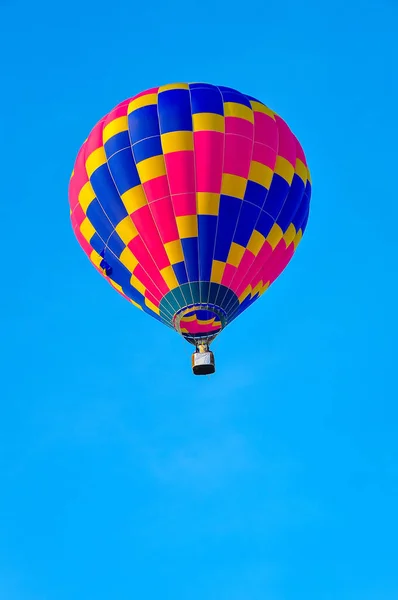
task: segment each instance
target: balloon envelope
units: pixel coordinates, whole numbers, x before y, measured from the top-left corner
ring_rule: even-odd
[[[234,89],[202,83],[177,83],[149,89],[119,104],[94,127],[78,153],[69,187],[71,219],[76,237],[93,264],[115,289],[138,308],[176,330],[194,344],[200,339],[211,340],[224,328],[263,294],[290,261],[304,233],[308,219],[311,191],[310,175],[302,147],[285,122],[263,103]]]

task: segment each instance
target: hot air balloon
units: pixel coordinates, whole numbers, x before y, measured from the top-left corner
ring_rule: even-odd
[[[302,147],[283,119],[259,100],[231,88],[203,83],[174,83],[146,90],[120,103],[96,124],[78,153],[69,185],[70,216],[75,236],[93,265],[120,294],[136,307],[177,332],[196,348],[191,360],[193,372],[198,375],[213,373],[216,365],[209,345],[223,329],[254,303],[275,280],[289,263],[305,231],[309,214],[311,187],[310,174]]]

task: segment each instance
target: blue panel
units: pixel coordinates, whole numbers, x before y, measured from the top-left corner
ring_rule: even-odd
[[[136,163],[138,163],[149,158],[163,154],[160,135],[154,137],[148,138],[137,143],[133,147],[133,153]]]
[[[217,87],[212,84],[201,82],[195,82],[189,84],[189,88],[190,90],[199,89],[204,89],[202,88],[209,89],[213,89]]]
[[[245,95],[248,100],[257,102],[263,105],[264,106],[263,102],[262,102],[256,98],[252,96],[245,94]]]
[[[97,199],[95,198],[90,204],[87,210],[87,216],[92,225],[98,234],[102,239],[105,243],[113,231],[114,227],[106,216]]]
[[[107,242],[107,247],[118,257],[120,257],[120,255],[124,249],[125,249],[126,245],[119,236],[115,230],[110,237]]]
[[[180,262],[173,265],[172,266],[178,282],[181,285],[188,282],[188,278],[184,262]]]
[[[120,195],[132,188],[140,184],[140,179],[138,173],[132,154],[131,148],[120,151],[108,160],[108,165],[117,188]]]
[[[128,115],[128,122],[131,144],[135,143],[149,137],[155,136],[160,134],[158,118],[158,109],[157,105],[150,105],[137,109]]]
[[[199,259],[199,281],[208,281],[210,280],[214,251],[218,216],[209,215],[198,215]]]
[[[258,222],[255,229],[265,237],[268,235],[274,223],[274,219],[268,215],[268,214],[263,211],[261,211],[260,216]]]
[[[242,207],[239,217],[237,228],[234,237],[233,241],[236,243],[246,247],[253,232],[257,223],[260,213],[261,209],[258,207],[248,203],[244,201]]]
[[[97,198],[107,216],[115,227],[121,220],[127,216],[127,212],[113,181],[107,164],[104,164],[95,171],[90,178],[90,182]]]
[[[244,200],[252,203],[257,206],[262,207],[266,198],[268,191],[265,187],[253,181],[249,180],[247,182],[244,198]]]
[[[165,133],[177,131],[192,131],[192,120],[190,94],[189,90],[169,90],[158,94],[158,102],[160,129],[162,134]]]
[[[292,220],[293,225],[295,226],[297,232],[299,230],[307,214],[309,207],[309,198],[307,194],[303,194],[302,200],[298,209]]]
[[[221,115],[224,115],[223,100],[220,91],[215,87],[209,88],[193,89],[191,92],[192,110],[192,114],[201,113],[213,113]]]
[[[222,91],[222,94],[224,102],[232,102],[244,105],[251,109],[251,105],[249,99],[248,101],[247,97],[240,93],[236,91]]]
[[[131,274],[126,268],[112,252],[106,248],[104,258],[109,265],[112,269],[112,278],[119,286],[126,287],[130,285]]]
[[[104,145],[105,152],[108,159],[115,153],[125,148],[130,148],[130,139],[128,131],[124,131],[115,135],[108,140]]]
[[[304,193],[305,187],[304,183],[300,177],[295,174],[288,195],[281,211],[276,221],[283,231],[284,233],[289,226],[301,202]]]
[[[302,234],[304,234],[308,222],[309,216],[309,214],[310,208],[308,204],[307,212],[301,225]]]
[[[234,88],[226,86],[217,86],[220,91],[225,93],[226,92],[231,92],[236,94],[240,94],[240,92]]]
[[[239,212],[242,202],[240,199],[222,194],[220,197],[219,218],[214,259],[220,261],[225,262],[228,256],[238,218]]]
[[[103,239],[97,234],[99,233],[94,233],[93,237],[91,238],[90,243],[91,246],[99,255],[100,253],[101,257],[105,247],[105,240],[101,240]]]
[[[276,219],[284,203],[290,188],[288,182],[278,174],[274,173],[271,186],[263,208],[268,213]]]
[[[198,238],[196,237],[191,238],[185,238],[181,239],[181,242],[184,256],[186,269],[188,274],[189,281],[199,281],[198,256]]]

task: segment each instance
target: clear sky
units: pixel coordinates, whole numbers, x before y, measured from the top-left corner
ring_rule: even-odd
[[[0,600],[398,600],[398,581],[397,300],[397,107],[398,9],[395,0],[269,2],[145,2],[74,0],[64,3],[1,0],[0,4],[1,96],[1,221],[2,225],[0,479]],[[313,179],[312,209],[305,237],[289,267],[265,295],[222,334],[215,344],[218,374],[210,378],[194,378],[190,368],[190,346],[166,328],[128,304],[95,272],[75,240],[70,226],[67,188],[76,153],[95,122],[118,102],[146,88],[176,81],[204,81],[233,87],[259,98],[284,117],[304,146]]]

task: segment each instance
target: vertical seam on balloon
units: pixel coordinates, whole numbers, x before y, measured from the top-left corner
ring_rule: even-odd
[[[249,166],[249,172],[246,181],[245,192],[240,206],[234,231],[232,237],[231,244],[231,248],[238,228],[240,218],[242,211],[244,201],[245,203],[244,197],[246,194],[247,187],[249,179],[250,167],[252,163],[254,151],[255,138],[254,125],[254,112],[252,106],[251,108],[253,119],[253,126],[252,145],[250,161]],[[227,289],[232,291],[231,285],[234,280],[236,276],[237,270],[234,274]],[[227,294],[227,290],[226,290],[220,302],[222,304]],[[231,301],[226,304],[229,306]],[[216,299],[217,301],[218,293]],[[237,268],[238,269],[240,262]]]
[[[131,215],[129,215],[125,206],[117,185],[114,178],[108,161],[108,157],[106,157],[107,168],[116,190],[119,195],[121,202],[125,209],[132,222]],[[154,281],[151,276],[141,265],[141,267],[148,277],[152,283],[154,287],[158,290],[162,301],[162,292]],[[122,103],[118,106],[125,105],[126,107],[126,117],[128,117],[127,113],[129,104],[132,100],[131,98]],[[114,254],[111,250],[108,245],[109,241],[114,233],[116,232],[116,227],[112,225],[114,228],[113,232],[110,234],[106,243],[106,247]],[[171,311],[165,310],[165,312],[169,314],[171,320],[173,314],[171,304],[170,306]],[[149,255],[151,256],[150,252],[141,236],[140,237],[143,244],[147,250]],[[102,133],[102,145],[104,148],[103,136],[104,126],[103,124]],[[128,132],[130,143],[130,149],[131,147],[131,141],[128,128],[127,132]],[[140,293],[134,286],[130,283],[131,287]],[[110,113],[104,118],[104,124],[108,117]],[[121,265],[124,266],[121,262],[118,257],[116,257]],[[144,298],[144,307],[145,305],[145,296],[146,295],[142,294]],[[125,244],[125,248],[128,248],[127,244]],[[105,148],[104,151],[106,156]],[[125,149],[129,148],[127,146]],[[131,277],[133,274],[131,272]],[[133,160],[134,162],[134,155]]]
[[[193,152],[194,172],[194,177],[195,199],[196,208],[197,230],[197,245],[198,267],[198,277],[199,299],[199,304],[201,304],[201,292],[200,269],[200,258],[199,229],[198,207],[197,186],[197,178],[196,163],[195,140],[194,132],[193,117],[192,98],[191,93],[190,84],[188,84],[189,97],[191,113],[192,131]],[[195,304],[194,298],[192,294],[193,303]],[[190,292],[192,293],[192,288]],[[187,274],[188,276],[188,269]]]
[[[150,204],[147,197],[144,187],[141,180],[134,155],[133,148],[130,131],[130,127],[128,125],[128,132],[130,143],[131,152],[133,161],[137,169],[137,173],[140,180],[140,184],[143,193],[146,199],[150,214],[155,227],[158,233],[161,243],[163,243],[162,239],[160,235],[159,229],[153,215]],[[142,237],[138,231],[142,242],[145,246],[155,265],[158,270],[159,274],[165,282],[166,285],[168,285],[161,275],[159,268],[156,262],[151,254]],[[160,301],[159,308],[161,303],[166,297],[170,292],[178,305],[177,300],[171,289],[167,293],[162,296]],[[159,112],[158,109],[158,101],[156,103],[159,128],[159,138],[160,136]],[[171,305],[167,299],[166,301],[168,302],[171,309],[171,320],[173,317],[174,311]],[[158,92],[156,92],[157,100],[158,100]],[[162,155],[164,163],[164,156]],[[157,137],[155,136],[148,136],[151,137]]]
[[[268,215],[267,211],[263,210],[268,197],[268,195],[271,189],[273,177],[275,173],[275,164],[269,188],[266,194],[261,207],[260,208],[259,216],[255,222],[253,229],[254,232],[260,219],[262,211]],[[274,120],[277,130],[277,143],[276,156],[278,156],[279,148],[279,130],[278,125],[275,119]],[[252,261],[248,267],[248,272],[254,263],[257,257],[254,257]],[[230,305],[233,299],[231,299],[227,304],[224,310],[228,311]],[[233,315],[237,311],[241,303],[239,303],[236,308],[231,314],[231,320]],[[254,130],[253,134],[255,140],[255,119],[254,122]],[[261,268],[256,272],[256,277]]]
[[[178,228],[176,215],[170,187],[169,178],[166,161],[164,157],[161,130],[160,125],[160,121],[159,104],[157,101],[157,111],[159,127],[160,140],[162,148],[162,153],[164,163],[167,182],[169,192],[169,196],[174,217],[176,228],[178,233],[179,239],[181,246],[182,251],[182,243]],[[180,290],[186,305],[188,304],[187,300],[182,290],[182,285],[177,281],[179,287],[178,289]],[[184,266],[188,278],[188,271],[186,264],[185,255],[183,251]],[[188,279],[188,283],[192,298],[193,298],[192,293],[192,289],[190,284],[189,277]],[[175,299],[178,306],[182,308],[176,298],[173,296]],[[173,315],[178,311],[173,311]]]
[[[110,239],[115,231],[115,227],[113,223],[104,208],[96,194],[95,197],[105,217],[109,222],[113,228],[113,230],[106,241],[104,239],[98,232],[95,228],[95,232],[104,244],[104,254],[106,249],[111,253],[119,264],[123,267],[124,266],[116,255],[108,245]],[[90,176],[89,178],[86,166],[87,150],[87,144],[84,149],[83,156],[84,161],[83,162],[86,173],[91,186]],[[145,296],[142,294],[144,301],[142,308],[146,313],[150,310],[145,304]],[[102,125],[101,135],[102,134],[105,121],[108,115],[106,115],[100,122]],[[109,281],[114,281],[115,284],[117,282],[112,278],[108,276],[104,277]],[[158,316],[152,311],[149,313]],[[90,246],[94,249],[90,243]],[[109,171],[108,163],[107,166]],[[140,293],[137,289],[136,291]],[[90,224],[91,222],[89,218]]]
[[[224,104],[224,99],[221,91],[219,86],[214,86],[218,91],[220,95],[222,103],[223,114],[224,122],[224,126],[223,155],[222,159],[221,180],[219,196],[219,207],[217,217],[215,233],[213,249],[213,254],[211,264],[209,287],[207,301],[209,304],[210,297],[210,293],[212,282],[211,276],[213,268],[218,231],[220,213],[222,185],[222,180],[224,172],[225,157],[226,139],[225,109]],[[216,300],[219,289],[217,292],[215,299]],[[213,303],[216,304],[216,301]]]
[[[256,273],[253,277],[255,279],[271,259],[273,256],[276,249],[281,242],[283,238],[281,238],[276,247],[272,251],[270,255],[266,261],[260,266]],[[290,193],[291,189],[291,183],[289,189],[283,202],[282,206],[275,219],[273,223],[276,223],[285,205]],[[290,133],[294,137],[295,141],[295,149],[296,153],[295,160],[295,165],[297,160],[297,139],[294,135],[289,128]],[[304,196],[304,190],[301,196],[300,201],[294,214],[296,213],[301,203]],[[237,312],[238,307],[233,311],[232,316]],[[278,127],[278,142],[279,140],[279,125]],[[263,283],[264,285],[264,280]]]
[[[125,209],[131,221],[132,221],[131,217],[128,213],[115,180],[110,166],[108,156],[106,162],[108,169],[109,173],[112,180],[115,188],[120,198],[121,202]],[[157,289],[161,298],[160,303],[163,298],[162,293],[158,286],[152,278],[150,274],[144,269],[142,265],[140,265],[144,272],[150,280],[155,288]],[[171,320],[173,315],[173,310],[171,305],[169,305],[171,310],[165,310],[165,312],[169,314]],[[141,241],[151,257],[149,250],[141,236],[137,230],[139,237],[140,235]],[[116,232],[115,226],[113,231],[108,238],[107,242],[107,246],[109,250],[108,243],[113,234]],[[128,110],[128,106],[132,99],[125,101],[125,104]],[[102,143],[104,148],[103,136],[102,134]],[[125,150],[129,148],[129,146],[125,146],[127,147],[122,150]],[[129,135],[130,145],[131,149],[131,140]],[[127,244],[125,244],[125,248],[129,248]],[[126,119],[127,117],[127,109],[126,111]],[[134,289],[136,288],[131,284]],[[127,130],[128,134],[129,134],[129,130]],[[113,153],[115,154],[111,156],[113,156],[117,153]],[[144,285],[142,281],[140,282]],[[103,129],[102,132],[103,135]],[[134,156],[133,159],[134,162]],[[133,273],[130,274],[133,275]],[[145,294],[144,297],[145,300]]]

